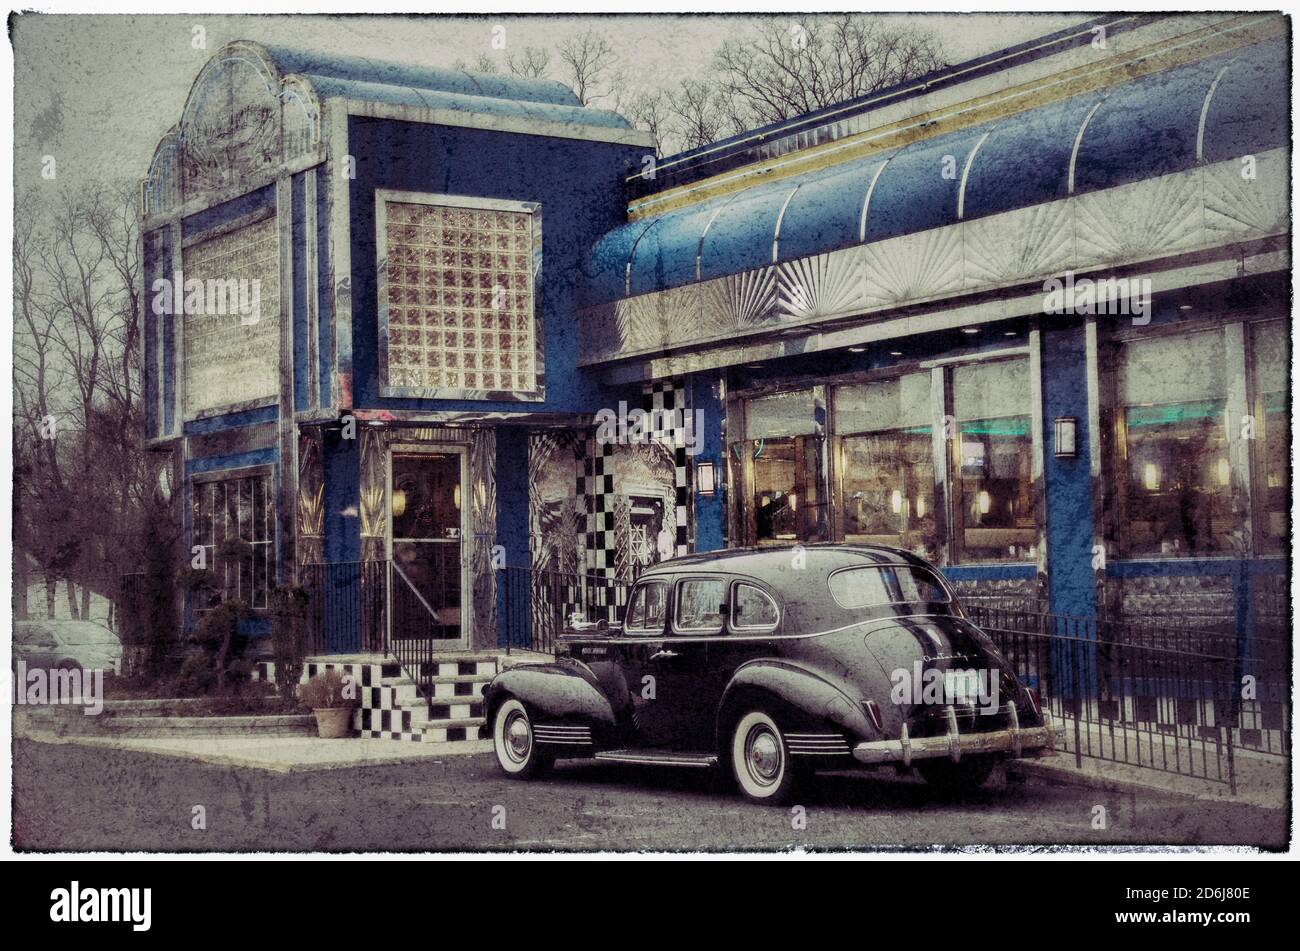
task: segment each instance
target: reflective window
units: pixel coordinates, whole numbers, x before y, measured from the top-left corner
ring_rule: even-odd
[[[697,578],[684,580],[678,583],[677,594],[675,628],[680,632],[715,632],[722,630],[722,617],[726,607],[726,584],[721,578]]]
[[[633,594],[625,619],[625,630],[631,633],[647,633],[662,634],[666,619],[667,597],[667,585],[660,581],[639,586]]]
[[[769,594],[755,585],[739,583],[733,589],[731,625],[733,629],[770,629],[778,623],[779,615],[777,606]]]
[[[941,582],[932,572],[915,566],[887,565],[847,569],[834,572],[829,579],[829,588],[833,598],[842,608],[851,609],[895,603],[916,602],[947,602],[949,598]]]
[[[1037,538],[1032,479],[1033,446],[1029,415],[1024,413],[1030,386],[1027,358],[957,366],[952,373],[953,413],[957,422],[959,475],[956,488],[956,529],[960,534],[960,557],[965,562],[1024,561],[1034,557]]]
[[[1123,478],[1121,531],[1126,555],[1194,555],[1228,551],[1232,549],[1231,482],[1226,429],[1225,366],[1222,333],[1212,331],[1133,341],[1123,345],[1120,352],[1118,384],[1121,473]]]
[[[1263,554],[1281,554],[1287,536],[1289,505],[1289,480],[1287,390],[1287,370],[1289,363],[1289,341],[1286,325],[1279,320],[1254,325],[1251,334],[1251,354],[1255,377],[1255,442],[1258,496],[1254,506],[1260,524],[1259,535]]]
[[[917,372],[895,380],[835,388],[834,401],[837,429],[842,435],[839,445],[841,529],[845,541],[872,544],[888,544],[924,552],[936,540],[933,510],[934,474],[930,417],[930,374]]]
[[[822,540],[825,530],[823,509],[825,502],[820,488],[823,483],[821,411],[812,389],[753,399],[746,402],[746,440],[732,447],[740,462],[750,462],[752,536],[757,545]]]

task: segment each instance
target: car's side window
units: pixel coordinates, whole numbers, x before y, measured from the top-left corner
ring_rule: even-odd
[[[733,587],[731,610],[731,628],[736,631],[755,630],[772,630],[777,626],[779,619],[779,610],[774,600],[767,592],[755,585],[740,582]]]
[[[678,582],[674,628],[679,633],[716,633],[721,631],[723,626],[723,613],[726,609],[726,582],[719,578],[691,578]]]
[[[663,634],[666,619],[668,585],[663,582],[650,582],[639,586],[633,592],[625,618],[624,630],[630,634]]]

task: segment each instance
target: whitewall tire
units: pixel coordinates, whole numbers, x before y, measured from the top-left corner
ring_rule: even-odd
[[[773,805],[781,804],[788,800],[797,777],[783,733],[773,718],[762,710],[752,710],[739,718],[733,730],[730,745],[731,770],[741,793],[752,802]]]
[[[515,698],[507,698],[497,709],[493,718],[492,731],[494,750],[498,764],[504,773],[512,778],[527,779],[550,764],[544,754],[539,752],[530,716],[524,704]]]

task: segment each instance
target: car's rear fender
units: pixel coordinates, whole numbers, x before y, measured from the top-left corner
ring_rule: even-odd
[[[485,690],[485,712],[490,722],[497,707],[510,696],[520,700],[534,712],[534,716],[559,719],[576,718],[615,727],[616,717],[611,703],[601,690],[593,673],[580,662],[561,657],[554,663],[521,665],[509,668],[496,675]]]
[[[774,699],[785,713],[805,722],[790,725],[801,727],[829,724],[839,727],[855,739],[878,738],[880,734],[871,723],[860,703],[838,686],[812,670],[787,660],[756,660],[743,665],[737,669],[725,691],[717,713],[716,729],[720,742],[724,742],[732,720],[748,704],[762,703],[764,698]]]

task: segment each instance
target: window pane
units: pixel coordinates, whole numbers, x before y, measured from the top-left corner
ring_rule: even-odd
[[[778,437],[813,434],[817,431],[817,418],[813,390],[804,390],[753,399],[746,401],[746,437],[751,440]]]
[[[752,585],[740,584],[735,587],[732,625],[736,628],[757,628],[774,626],[778,620],[778,610],[771,597],[764,591]]]
[[[725,582],[720,579],[689,579],[680,583],[677,589],[676,628],[681,631],[717,631],[722,629],[722,612],[725,608]]]
[[[841,506],[843,534],[846,541],[873,544],[888,544],[922,551],[928,542],[933,542],[935,529],[932,500],[934,487],[933,450],[929,426],[911,430],[873,435],[845,437],[841,446],[842,492]]]
[[[1032,480],[1032,440],[1029,416],[1011,416],[1002,418],[969,420],[960,424],[959,470],[960,474],[958,516],[962,533],[962,557],[964,561],[1025,561],[1034,556],[1037,539]]]
[[[1223,398],[1225,394],[1223,338],[1219,330],[1155,338],[1130,342],[1124,345],[1119,376],[1119,400],[1124,405],[1174,403]]]
[[[667,584],[655,583],[643,586],[635,593],[628,612],[627,630],[636,630],[662,632],[666,618]]]
[[[1151,406],[1126,407],[1124,411],[1127,461],[1127,554],[1191,555],[1231,550],[1230,478],[1224,417],[1225,403],[1222,399]]]
[[[830,576],[829,587],[833,598],[842,607],[850,609],[894,603],[915,602],[947,602],[949,598],[941,583],[930,571],[912,566],[882,566],[851,569],[836,572]]]
[[[956,487],[956,530],[960,532],[961,560],[968,562],[1026,561],[1034,556],[1037,540],[1032,478],[1032,439],[1029,415],[1023,415],[1029,386],[1029,366],[1027,358],[959,366],[953,369],[953,412],[958,421],[958,483]]]
[[[955,367],[952,372],[954,414],[958,420],[979,420],[1018,415],[1023,412],[1029,384],[1029,369],[1027,359],[1014,359],[993,362],[968,364]]]
[[[898,379],[860,385],[836,387],[834,394],[834,403],[837,431],[842,434],[885,431],[896,429],[929,426],[931,422],[930,391],[930,373],[908,374]]]
[[[753,507],[755,523],[755,537],[758,542],[795,541],[801,538],[798,494],[800,457],[796,439],[762,439],[743,444],[753,456],[753,474],[754,478]]]
[[[1255,508],[1260,513],[1262,548],[1265,553],[1281,554],[1287,534],[1290,492],[1288,458],[1287,368],[1289,364],[1289,342],[1286,325],[1278,320],[1253,327],[1252,340],[1256,396],[1259,407],[1256,422],[1260,497]]]

